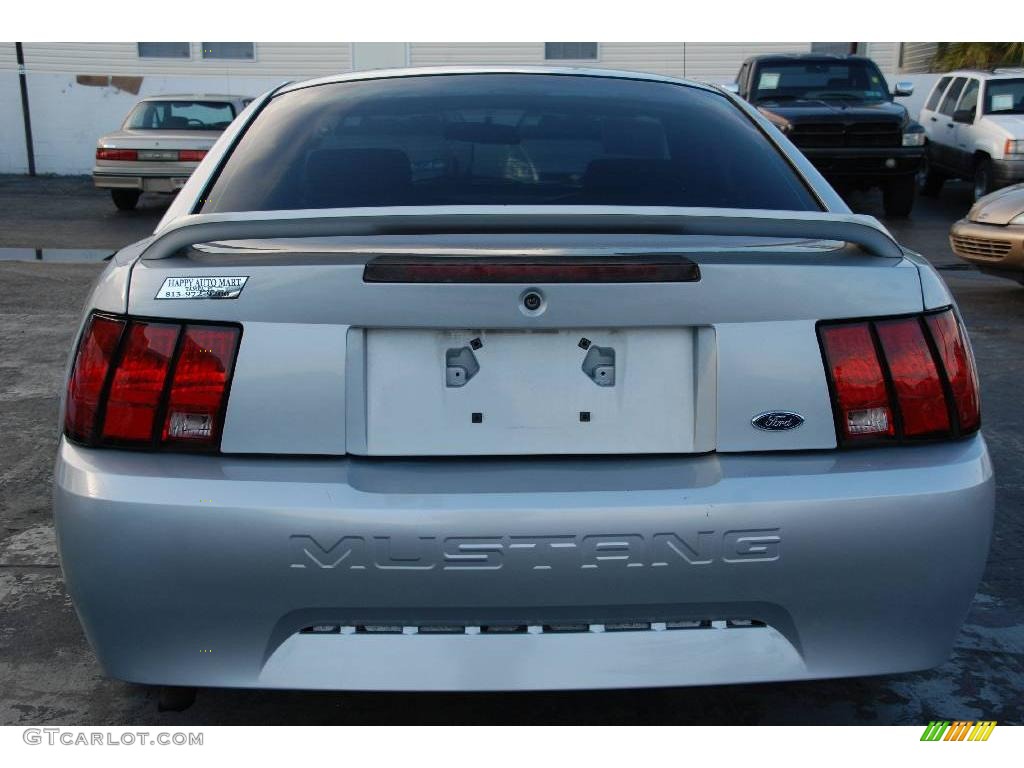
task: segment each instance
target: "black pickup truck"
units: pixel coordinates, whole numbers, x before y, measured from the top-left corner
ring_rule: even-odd
[[[873,61],[865,57],[812,54],[755,56],[742,63],[734,89],[782,131],[840,192],[853,188],[882,187],[886,216],[901,217],[909,215],[914,203],[916,179],[925,150],[924,129],[911,119],[903,105],[894,102],[882,73]],[[911,86],[899,84],[893,95],[910,96]]]

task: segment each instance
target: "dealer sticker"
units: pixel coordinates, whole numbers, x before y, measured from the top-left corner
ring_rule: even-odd
[[[155,298],[160,299],[234,299],[239,297],[248,279],[248,276],[177,276],[166,278]]]
[[[991,97],[991,110],[992,112],[1012,110],[1014,107],[1014,99],[1013,94],[993,94]]]

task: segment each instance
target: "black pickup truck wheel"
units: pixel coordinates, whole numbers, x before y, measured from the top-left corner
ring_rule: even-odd
[[[922,161],[922,166],[918,175],[920,195],[928,197],[937,197],[940,193],[946,177],[934,168],[928,160],[926,156]]]
[[[916,188],[916,176],[907,175],[893,178],[887,181],[883,188],[883,204],[886,216],[892,218],[903,218],[909,216],[914,203]]]

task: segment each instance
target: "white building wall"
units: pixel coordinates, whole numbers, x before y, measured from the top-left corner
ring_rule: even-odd
[[[899,52],[900,42],[870,42],[861,44],[859,53],[873,59],[887,79],[892,80],[894,74],[898,72],[899,66]]]
[[[598,43],[598,60],[567,60],[545,61],[543,42],[482,43],[468,42],[442,42],[438,43],[410,43],[410,66],[475,65],[490,65],[533,66],[540,65],[589,66],[605,68],[643,71],[679,77],[684,76],[684,43],[640,43],[614,42]]]
[[[734,80],[743,61],[752,56],[776,53],[803,53],[810,52],[810,42],[753,43],[749,42],[739,42],[705,43],[685,43],[685,69],[683,75],[688,79],[718,83],[730,82]]]
[[[614,69],[644,71],[674,77],[684,77],[686,66],[686,50],[690,44],[678,42],[638,43],[619,42],[599,43],[598,50],[599,60],[595,66]]]
[[[97,139],[103,134],[117,129],[133,105],[143,96],[171,93],[229,93],[255,97],[281,83],[282,76],[218,78],[206,76],[158,75],[145,76],[138,95],[110,86],[100,87],[79,85],[72,74],[29,72],[28,80],[37,172],[41,174],[86,174],[91,172]]]
[[[548,64],[634,70],[714,82],[727,82],[733,79],[744,59],[758,54],[786,52],[800,53],[810,51],[810,42],[759,43],[699,43],[665,42],[648,43],[608,42],[598,43],[598,60],[572,61],[544,61],[544,43],[508,43],[440,42],[440,43],[410,43],[410,66],[423,66],[491,64],[496,65],[539,65]]]
[[[902,54],[900,66],[900,71],[904,73],[927,73],[931,72],[933,62],[938,50],[938,42],[906,42],[901,44],[902,48]]]
[[[359,69],[408,64],[414,66],[502,64],[544,65],[544,42],[494,43],[255,43],[255,60],[203,60],[200,42],[190,43],[190,59],[140,58],[134,42],[102,43],[24,43],[37,172],[81,175],[91,171],[96,138],[117,127],[139,97],[164,93],[230,93],[255,96],[285,81]],[[774,52],[807,52],[811,43],[689,43],[673,42],[649,43],[610,42],[598,44],[598,60],[557,63],[643,71],[712,82],[731,82],[744,58]],[[14,43],[0,43],[0,138],[0,173],[26,173],[27,164]],[[898,67],[899,43],[867,43],[864,51],[875,59],[890,79]],[[114,77],[134,79],[110,82]]]
[[[136,42],[49,43],[23,43],[26,66],[34,72],[113,75],[170,75],[209,76],[219,78],[262,76],[277,76],[289,79],[298,79],[352,70],[351,44],[347,42],[309,43],[254,43],[254,60],[203,59],[200,42],[191,42],[191,59],[139,57]]]
[[[37,173],[86,174],[91,171],[97,137],[118,127],[139,97],[164,93],[222,93],[255,96],[286,81],[352,70],[352,47],[350,43],[255,43],[255,60],[203,60],[200,43],[192,42],[190,59],[139,58],[135,42],[112,43],[27,43],[23,45],[30,105]],[[27,166],[14,45],[7,42],[0,47],[0,101],[6,108],[0,111],[0,173],[26,173]],[[105,83],[107,77],[138,78],[137,82],[97,85],[80,82],[82,74]]]
[[[402,42],[355,42],[351,44],[352,52],[351,68],[355,70],[370,70],[405,67],[409,65],[409,44]]]
[[[28,167],[18,74],[17,70],[15,44],[11,42],[1,42],[0,47],[0,162],[0,173],[24,174],[28,172]]]
[[[477,42],[430,42],[428,43],[410,43],[409,52],[410,66],[419,67],[454,65],[535,65],[544,63],[544,43],[514,42],[499,43]]]

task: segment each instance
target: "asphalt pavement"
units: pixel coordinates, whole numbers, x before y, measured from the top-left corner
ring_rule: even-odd
[[[935,262],[953,290],[968,323],[980,370],[985,432],[998,477],[996,525],[989,562],[969,616],[949,661],[935,669],[915,674],[802,683],[591,692],[486,694],[327,693],[203,690],[190,710],[158,713],[155,689],[105,679],[86,641],[62,582],[53,536],[50,487],[57,436],[57,403],[67,352],[90,284],[103,268],[96,256],[148,235],[161,217],[168,199],[145,196],[137,212],[116,212],[107,194],[93,189],[87,178],[0,177],[0,725],[123,725],[381,723],[487,723],[926,724],[930,719],[985,720],[1024,724],[1024,431],[1024,416],[1019,406],[1024,361],[1024,287],[968,269],[948,250],[947,231],[971,204],[965,185],[950,185],[938,200],[920,200],[910,220],[885,222],[902,242]],[[854,209],[881,217],[880,196],[872,194],[853,197]],[[84,263],[61,261],[61,253],[89,251]]]

